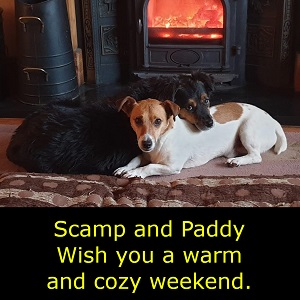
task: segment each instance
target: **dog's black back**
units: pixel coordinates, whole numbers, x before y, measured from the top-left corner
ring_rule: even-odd
[[[162,101],[166,100],[170,100],[174,102],[183,101],[180,99],[180,95],[177,95],[178,91],[185,91],[189,98],[193,98],[196,94],[199,95],[205,91],[208,95],[214,90],[213,78],[205,73],[199,71],[195,71],[190,75],[188,74],[152,77],[140,79],[130,84],[125,90],[122,94],[125,96],[131,96],[137,100],[141,100],[145,99],[150,98],[156,99]]]
[[[14,163],[23,167],[28,171],[34,172],[59,173],[93,173],[109,175],[117,168],[126,164],[134,157],[138,155],[140,151],[137,146],[136,137],[131,127],[127,116],[121,112],[117,112],[114,108],[97,104],[82,105],[71,100],[47,105],[35,112],[25,119],[23,123],[18,127],[12,138],[7,150],[7,157]]]

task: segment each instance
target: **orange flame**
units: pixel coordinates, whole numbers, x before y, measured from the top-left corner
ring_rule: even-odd
[[[223,6],[221,0],[149,0],[148,9],[148,28],[191,28],[195,29],[200,28],[223,29],[224,16]],[[218,33],[206,34],[187,34],[183,33],[176,36],[182,39],[185,34],[187,38],[204,38],[217,39],[222,38],[222,35]],[[167,37],[165,32],[163,35]],[[168,37],[172,36],[170,33]]]

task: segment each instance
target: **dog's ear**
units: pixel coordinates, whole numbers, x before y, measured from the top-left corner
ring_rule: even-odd
[[[136,101],[133,97],[129,96],[128,96],[123,99],[120,99],[116,101],[116,106],[117,104],[118,111],[124,111],[127,115],[129,118],[134,106],[138,103]]]
[[[192,72],[191,75],[194,80],[202,81],[208,93],[213,92],[215,89],[214,81],[215,81],[213,76],[210,74],[205,73],[198,70]]]
[[[175,121],[175,117],[179,114],[180,110],[180,107],[175,103],[169,100],[168,100],[161,102],[161,104],[164,108],[167,114],[167,118],[170,118],[168,117],[173,116]]]

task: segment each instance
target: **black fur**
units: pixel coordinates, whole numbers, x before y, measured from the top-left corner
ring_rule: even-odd
[[[208,97],[214,89],[213,78],[205,73],[196,71],[188,75],[180,75],[166,76],[152,77],[141,79],[129,85],[128,89],[124,92],[124,96],[129,95],[138,100],[152,98],[163,101],[168,99],[176,103],[178,101],[182,102],[188,99],[182,99],[178,93],[183,92],[190,98],[194,98],[196,100],[203,93],[207,93]]]
[[[131,127],[127,116],[123,112],[118,112],[113,108],[96,104],[83,105],[75,104],[70,100],[47,105],[28,116],[15,132],[7,149],[7,157],[14,163],[23,167],[30,172],[61,173],[67,173],[74,174],[79,173],[86,174],[91,173],[98,174],[111,175],[116,168],[122,166],[130,161],[134,157],[140,153],[137,143],[135,134]]]
[[[122,112],[118,112],[114,102],[109,101],[101,103],[84,104],[79,101],[67,100],[49,103],[27,117],[24,121],[16,130],[7,149],[7,156],[9,160],[31,172],[36,172],[70,174],[98,174],[111,175],[115,169],[126,164],[141,152],[138,147],[135,134],[130,125],[128,117]],[[209,77],[201,72],[197,72],[191,75],[167,76],[145,79],[134,83],[124,92],[124,96],[130,95],[139,100],[150,98],[162,100],[172,100],[184,109],[188,100],[192,98],[199,102],[201,93],[205,92],[209,94],[213,87]],[[193,114],[198,114],[197,118],[205,118],[196,110]]]

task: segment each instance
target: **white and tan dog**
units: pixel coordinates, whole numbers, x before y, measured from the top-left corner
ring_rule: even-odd
[[[143,151],[142,155],[136,157],[127,165],[116,170],[113,175],[130,178],[135,177],[145,178],[146,176],[177,174],[183,169],[202,165],[217,157],[223,156],[227,157],[227,165],[232,166],[238,166],[256,163],[260,163],[262,159],[261,154],[274,146],[274,152],[278,154],[286,150],[287,146],[287,140],[280,124],[264,111],[252,105],[240,103],[229,103],[213,106],[210,110],[214,120],[214,125],[211,129],[202,131],[196,130],[194,126],[184,120],[177,117],[180,109],[176,104],[170,101],[161,102],[154,99],[148,99],[137,102],[131,97],[127,97],[120,103],[120,107],[130,118],[131,126],[136,133],[139,147]],[[236,155],[245,154],[242,156]]]

